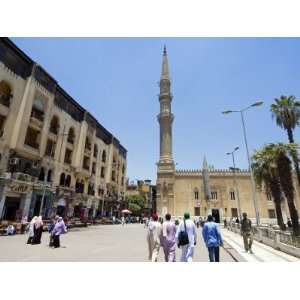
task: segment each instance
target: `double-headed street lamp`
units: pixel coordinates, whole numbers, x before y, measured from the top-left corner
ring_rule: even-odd
[[[240,221],[242,217],[241,212],[241,208],[240,201],[239,192],[237,184],[236,176],[235,173],[237,169],[235,165],[235,163],[234,152],[238,150],[239,148],[240,147],[235,147],[233,151],[231,152],[226,153],[227,155],[231,155],[232,157],[233,164],[233,168],[231,168],[233,172],[234,187],[235,187],[237,198],[238,210],[238,214]]]
[[[253,202],[254,207],[256,216],[256,222],[258,226],[260,223],[260,219],[256,196],[256,190],[253,173],[251,163],[251,158],[250,158],[248,146],[246,132],[244,116],[244,112],[249,109],[253,107],[261,106],[263,103],[262,101],[258,101],[247,107],[243,109],[239,110],[229,110],[221,112],[224,114],[235,113],[240,113],[242,122],[243,132],[246,149],[249,167],[251,179],[252,192]]]

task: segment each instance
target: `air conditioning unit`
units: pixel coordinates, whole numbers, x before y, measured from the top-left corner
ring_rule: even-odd
[[[9,164],[12,165],[17,165],[19,162],[19,158],[12,158],[10,159],[9,160]]]

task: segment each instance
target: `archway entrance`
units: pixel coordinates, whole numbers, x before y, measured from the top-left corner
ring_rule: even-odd
[[[212,209],[212,217],[213,217],[215,222],[218,223],[220,223],[220,216],[219,209]]]

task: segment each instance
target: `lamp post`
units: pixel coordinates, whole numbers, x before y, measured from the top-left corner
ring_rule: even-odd
[[[234,187],[235,187],[237,198],[238,210],[238,214],[240,221],[242,216],[241,212],[241,208],[240,201],[239,192],[237,184],[236,175],[235,173],[237,169],[236,168],[235,163],[234,152],[238,150],[239,148],[240,147],[235,147],[235,149],[231,152],[226,153],[227,155],[231,155],[232,157],[233,164],[233,168],[231,168],[233,172]]]
[[[249,153],[247,138],[246,133],[245,123],[244,116],[244,112],[249,109],[253,107],[257,107],[262,105],[263,103],[262,101],[258,101],[243,109],[239,110],[229,110],[221,112],[224,114],[236,113],[240,113],[241,117],[242,123],[243,132],[247,155],[249,168],[250,172],[251,181],[252,193],[253,203],[255,211],[257,225],[261,224],[260,223],[260,219],[256,196],[256,189],[254,179],[254,177],[251,164],[251,159]]]

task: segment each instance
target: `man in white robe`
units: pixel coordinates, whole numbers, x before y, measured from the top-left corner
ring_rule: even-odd
[[[181,258],[181,262],[193,262],[194,248],[197,242],[197,236],[196,227],[194,223],[190,218],[190,214],[185,212],[184,216],[184,220],[180,222],[180,223],[177,230],[176,237],[177,243],[178,245],[178,237],[180,232],[186,230],[188,236],[189,242],[187,245],[181,246],[182,252]]]
[[[158,215],[154,214],[151,221],[149,222],[148,227],[147,238],[149,253],[149,259],[153,262],[157,262],[161,243],[162,227],[160,222],[158,222]]]

